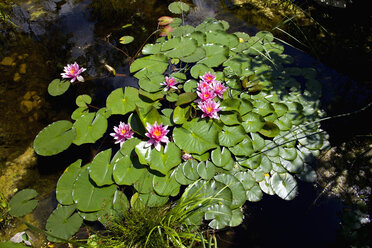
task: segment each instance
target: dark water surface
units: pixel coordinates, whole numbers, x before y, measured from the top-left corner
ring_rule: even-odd
[[[92,95],[96,106],[103,104],[110,90],[127,85],[136,85],[136,81],[129,77],[111,77],[104,65],[107,64],[115,68],[118,74],[129,74],[127,57],[121,51],[114,49],[112,45],[117,46],[132,57],[146,38],[156,29],[158,16],[171,15],[166,8],[171,1],[79,0],[48,0],[32,1],[18,0],[13,8],[13,21],[19,26],[16,30],[10,27],[0,31],[1,39],[0,61],[9,56],[13,61],[13,65],[1,65],[0,92],[1,111],[5,115],[0,121],[1,170],[5,170],[6,163],[21,154],[31,143],[38,131],[51,122],[60,119],[69,119],[69,115],[75,108],[75,96],[82,94]],[[245,207],[246,218],[242,225],[219,233],[220,247],[340,247],[345,245],[340,237],[344,205],[339,198],[318,197],[323,188],[307,183],[299,183],[299,195],[291,202],[267,195],[258,203],[247,203]],[[296,49],[287,46],[285,52],[293,56],[298,67],[315,67],[319,73],[318,79],[323,85],[323,105],[329,116],[354,111],[366,105],[372,96],[370,87],[363,85],[324,65],[312,57]],[[230,32],[242,31],[252,34],[258,31],[257,27],[248,23],[240,9],[229,1],[196,0],[192,3],[198,7],[185,18],[189,24],[196,24],[206,17],[214,17],[227,20],[230,24]],[[332,141],[337,144],[354,135],[371,133],[370,125],[367,119],[371,111],[336,121],[325,123],[325,128],[330,134]],[[46,93],[47,86],[52,79],[58,78],[65,65],[76,61],[86,69],[86,82],[73,85],[66,95],[52,98]],[[59,174],[84,151],[89,154],[91,148],[86,146],[76,151],[70,159],[60,155],[60,162],[56,159],[40,158],[37,167],[41,178]],[[135,37],[135,41],[125,47],[117,42],[122,35],[131,35]],[[38,183],[31,180],[23,186],[37,188]],[[57,176],[51,176],[50,184],[55,185]],[[27,72],[21,71],[22,64],[26,64]],[[129,28],[121,29],[125,24],[131,24]]]

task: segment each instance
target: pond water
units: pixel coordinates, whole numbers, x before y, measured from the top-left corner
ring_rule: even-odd
[[[8,198],[16,188],[34,188],[48,199],[62,170],[83,153],[94,152],[95,147],[86,146],[79,150],[70,151],[71,156],[66,158],[65,154],[52,158],[35,158],[27,153],[37,132],[53,121],[61,119],[69,119],[69,115],[75,108],[74,98],[82,93],[92,95],[96,106],[102,105],[110,89],[136,84],[136,80],[129,76],[128,61],[123,51],[133,56],[141,45],[156,28],[158,16],[169,15],[167,7],[171,1],[149,0],[126,1],[122,0],[43,0],[35,1],[17,0],[12,10],[12,20],[18,27],[11,27],[1,30],[0,70],[2,74],[0,81],[0,103],[3,116],[0,121],[0,190]],[[344,241],[340,235],[344,205],[338,197],[330,198],[320,194],[323,186],[303,183],[299,185],[299,194],[293,201],[284,201],[276,197],[266,196],[259,203],[248,203],[245,207],[246,218],[242,226],[219,233],[220,247],[321,247],[342,246],[339,242]],[[325,66],[317,60],[294,48],[286,46],[285,53],[292,55],[299,67],[313,67],[318,70],[319,78],[323,85],[323,106],[330,116],[357,110],[367,104],[371,99],[371,89]],[[232,32],[240,30],[254,35],[259,29],[258,24],[251,20],[247,23],[247,9],[239,7],[231,1],[196,0],[190,4],[197,7],[185,18],[188,23],[195,24],[200,22],[206,17],[214,17],[228,21]],[[331,136],[331,141],[337,144],[356,134],[365,134],[371,131],[367,120],[368,112],[325,123],[325,127]],[[77,84],[66,95],[52,98],[47,93],[47,86],[52,79],[58,78],[65,65],[76,61],[87,69],[86,82]],[[118,43],[119,38],[124,35],[135,36],[135,41],[125,47]],[[104,64],[112,66],[120,76],[111,77]],[[126,29],[120,27],[130,24]],[[4,237],[9,238],[10,232]],[[114,48],[119,47],[122,51]]]

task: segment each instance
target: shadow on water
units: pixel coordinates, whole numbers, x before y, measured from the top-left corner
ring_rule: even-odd
[[[1,139],[1,169],[5,168],[7,162],[23,152],[32,141],[39,130],[54,120],[68,119],[75,108],[75,97],[81,94],[88,94],[94,97],[93,105],[100,107],[104,105],[107,95],[112,89],[128,85],[135,86],[137,82],[131,77],[111,77],[103,65],[107,64],[115,68],[117,73],[129,75],[128,61],[123,53],[113,48],[107,41],[133,55],[151,32],[156,29],[156,18],[169,13],[166,8],[171,1],[156,0],[148,1],[99,0],[29,1],[19,0],[13,10],[15,23],[20,27],[16,32],[13,27],[1,32],[1,39],[6,39],[5,45],[0,51],[1,58],[10,57],[16,65],[0,65],[0,70],[5,77],[0,78],[1,107],[5,117],[0,121]],[[344,206],[339,198],[319,197],[322,187],[306,183],[299,183],[299,196],[290,202],[266,195],[259,203],[247,203],[245,207],[246,218],[241,226],[218,233],[220,247],[330,247],[334,246],[341,228],[341,216]],[[355,111],[364,106],[371,100],[371,89],[352,80],[329,68],[310,56],[296,49],[286,46],[285,52],[294,57],[298,67],[312,67],[318,70],[318,79],[323,85],[323,105],[329,116]],[[197,7],[185,18],[188,23],[197,24],[205,17],[215,17],[230,22],[230,32],[241,31],[253,34],[259,31],[257,27],[249,24],[239,8],[230,1],[194,0],[193,4]],[[85,145],[79,147],[73,146],[59,155],[50,157],[38,157],[36,168],[41,177],[61,174],[68,165],[83,156],[84,162],[89,162],[100,147]],[[356,134],[367,134],[371,131],[368,119],[371,113],[371,108],[365,112],[345,118],[332,120],[324,123],[323,127],[330,135],[332,143],[337,145]],[[49,97],[46,90],[48,83],[54,78],[58,78],[65,64],[75,61],[87,69],[86,82],[75,84],[65,95],[58,97]],[[135,41],[124,48],[117,42],[122,35],[131,35],[135,37]],[[32,180],[22,186],[35,188],[36,182]],[[20,64],[27,64],[27,72],[20,73]],[[103,139],[102,145],[109,145],[110,141]],[[54,188],[56,176],[50,182]],[[124,29],[120,28],[128,24],[132,25]],[[4,133],[11,134],[8,138]],[[15,81],[15,75],[20,76]]]

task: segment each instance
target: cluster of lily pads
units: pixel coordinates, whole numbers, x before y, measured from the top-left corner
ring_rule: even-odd
[[[37,154],[44,156],[55,155],[65,150],[72,144],[79,145],[100,142],[102,137],[111,133],[113,148],[100,151],[90,163],[83,165],[80,159],[67,167],[57,183],[56,194],[59,205],[49,218],[46,228],[54,236],[67,239],[76,232],[84,220],[106,222],[108,217],[128,208],[136,199],[148,207],[158,207],[180,197],[186,188],[190,195],[211,198],[209,204],[198,209],[189,221],[190,225],[200,225],[205,219],[211,228],[217,229],[239,225],[243,219],[242,206],[248,201],[256,202],[262,199],[263,194],[276,195],[285,200],[292,200],[297,194],[297,180],[314,181],[317,177],[311,166],[311,162],[321,149],[328,145],[327,134],[320,129],[319,118],[325,114],[320,110],[319,99],[321,95],[320,83],[316,79],[316,70],[291,66],[293,57],[283,54],[284,47],[276,41],[271,33],[262,31],[253,36],[242,32],[228,33],[229,26],[228,22],[209,18],[196,27],[184,25],[181,18],[174,18],[170,26],[172,31],[168,36],[158,38],[154,44],[148,44],[143,47],[141,56],[131,64],[130,71],[138,81],[139,88],[129,87],[114,89],[107,98],[106,106],[93,113],[89,105],[92,99],[87,94],[76,98],[77,109],[71,114],[72,121],[64,120],[54,122],[39,132],[33,144]],[[208,91],[213,96],[203,100],[202,83],[207,81],[207,76],[224,91],[217,95],[207,83]],[[57,95],[66,89],[66,82],[53,80],[49,91]],[[176,14],[188,11],[189,7],[180,1],[169,7]],[[108,121],[113,115],[123,120],[112,130],[108,130]]]

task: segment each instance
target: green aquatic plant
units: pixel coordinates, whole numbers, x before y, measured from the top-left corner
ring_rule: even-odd
[[[160,238],[177,246],[183,231],[171,224],[188,222],[190,226],[199,226],[206,222],[213,229],[238,226],[244,218],[242,207],[247,201],[260,201],[264,194],[276,195],[285,200],[292,200],[297,194],[297,180],[314,181],[316,176],[310,164],[319,151],[328,145],[328,135],[320,128],[319,119],[325,114],[320,109],[321,88],[314,69],[291,66],[294,58],[283,53],[285,47],[275,42],[272,33],[261,31],[252,37],[242,32],[228,33],[229,23],[209,18],[196,27],[183,24],[182,18],[175,18],[169,25],[173,29],[168,35],[157,39],[155,43],[143,46],[140,56],[131,63],[130,72],[138,81],[139,88],[129,87],[115,89],[108,95],[105,106],[95,111],[90,106],[92,99],[87,95],[78,96],[76,100],[77,109],[71,115],[71,120],[59,120],[45,127],[36,137],[33,145],[36,153],[42,156],[53,156],[75,145],[99,143],[111,132],[116,138],[112,140],[112,147],[98,152],[91,162],[83,165],[81,158],[67,167],[57,183],[56,194],[59,205],[47,221],[47,231],[53,241],[66,240],[78,230],[83,221],[98,221],[105,225],[119,216],[132,213],[129,202],[137,201],[147,207],[149,216],[168,204],[173,207],[156,220],[148,235],[147,243],[160,233]],[[178,214],[188,210],[183,199],[194,195],[209,201],[192,211],[192,219]],[[53,80],[48,90],[53,95],[62,94],[68,82]],[[169,10],[178,15],[187,10],[185,3],[177,2],[170,5]],[[115,127],[114,132],[107,130],[112,119],[120,119],[128,128]],[[134,133],[129,136],[124,135],[129,131]],[[179,204],[171,205],[177,198]],[[120,146],[113,143],[119,140]]]
[[[97,234],[93,236],[94,241],[98,247],[193,247],[206,247],[217,246],[216,238],[206,230],[204,231],[197,225],[193,224],[192,219],[199,218],[202,213],[200,209],[210,206],[211,202],[219,199],[218,194],[213,197],[205,197],[201,194],[195,191],[192,195],[189,187],[176,202],[158,207],[148,208],[139,200],[137,192],[131,200],[130,206],[127,211],[120,212],[118,216],[109,220],[106,224],[106,231]]]

